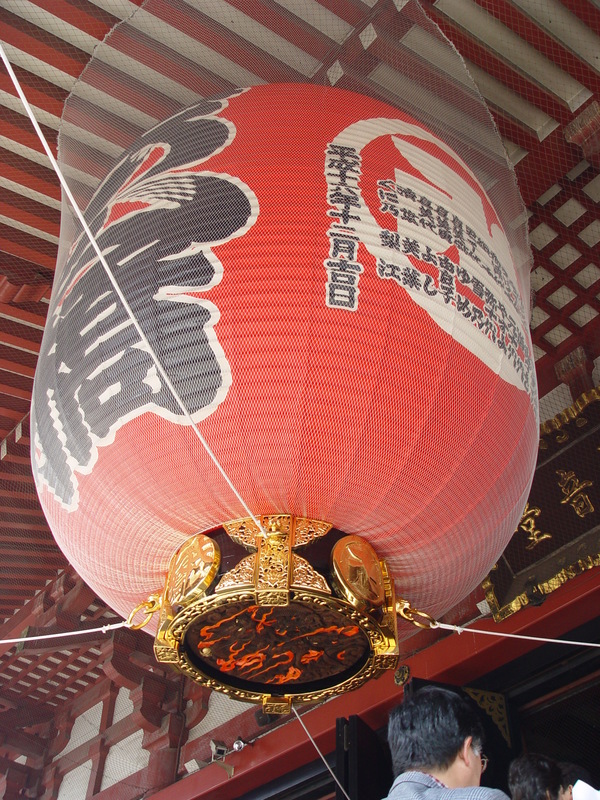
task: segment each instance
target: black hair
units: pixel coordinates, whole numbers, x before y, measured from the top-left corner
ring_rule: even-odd
[[[574,785],[579,779],[590,785],[592,785],[592,778],[591,774],[588,770],[581,766],[571,762],[566,762],[560,761],[558,765],[561,771],[562,776],[561,785],[563,789],[567,789],[570,786]]]
[[[473,747],[480,753],[484,743],[484,730],[476,707],[469,698],[443,688],[431,685],[404,696],[404,701],[390,712],[388,727],[388,742],[391,750],[394,776],[410,770],[445,770],[451,765],[463,746],[466,738],[470,736],[473,740]]]
[[[508,784],[512,800],[558,800],[558,795],[562,785],[562,772],[557,762],[546,756],[535,753],[526,753],[511,761],[508,774]]]

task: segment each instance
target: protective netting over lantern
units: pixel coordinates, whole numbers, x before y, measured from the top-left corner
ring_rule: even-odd
[[[523,209],[497,134],[460,58],[413,2],[376,9],[347,32],[338,31],[309,57],[263,40],[257,25],[247,69],[232,69],[222,54],[208,77],[200,49],[188,51],[182,35],[177,94],[167,84],[145,87],[132,74],[126,121],[120,95],[102,112],[90,102],[109,90],[116,52],[126,72],[128,48],[141,47],[155,4],[150,0],[101,44],[66,105],[60,140],[60,160],[110,272],[110,277],[68,205],[63,207],[59,261],[35,384],[32,429],[34,471],[41,501],[58,544],[87,583],[122,615],[162,586],[170,557],[188,537],[239,517],[280,512],[327,521],[340,530],[365,537],[387,559],[402,597],[436,615],[462,599],[489,570],[514,532],[527,498],[537,446],[536,385],[528,326],[528,258]],[[221,3],[204,2],[197,7],[218,26]],[[97,138],[119,131],[107,153],[99,154]],[[90,130],[86,142],[73,128]]]

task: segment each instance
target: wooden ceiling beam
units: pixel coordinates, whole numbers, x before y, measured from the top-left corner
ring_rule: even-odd
[[[5,567],[7,575],[18,575],[31,576],[33,582],[39,586],[39,577],[42,575],[46,576],[49,572],[53,572],[64,565],[65,559],[57,548],[37,549],[28,556],[27,551],[16,547],[0,547],[0,555],[4,558],[10,558],[10,567]]]
[[[36,622],[37,626],[46,627],[60,624],[62,631],[72,630],[74,625],[79,622],[81,617],[91,604],[96,601],[96,596],[92,589],[88,587],[81,578],[73,573],[71,577],[67,576],[58,589],[56,602],[42,613],[37,616]],[[56,553],[60,552],[56,546]]]
[[[122,73],[106,64],[102,73],[86,73],[86,81],[93,87],[130,106],[134,109],[141,111],[159,121],[163,120],[180,110],[180,106],[177,102],[139,80],[130,76],[124,81]]]
[[[19,545],[25,543],[33,548],[39,546],[56,544],[48,528],[46,529],[44,537],[34,534],[29,528],[25,528],[27,535],[20,533],[8,533],[8,525],[2,526],[7,529],[1,538],[2,544],[8,546]],[[5,577],[8,581],[8,573],[6,570]]]
[[[35,355],[39,355],[40,349],[40,342],[36,342],[4,331],[0,327],[0,344],[13,348],[17,350],[21,350]]]
[[[47,628],[36,626],[24,630],[23,637],[26,641],[19,645],[19,652],[24,653],[54,653],[59,650],[75,649],[79,651],[83,647],[99,646],[105,641],[109,633],[104,634],[100,632],[90,633],[80,633],[81,627],[76,637],[71,636],[57,637],[49,640],[35,639],[36,636],[43,636],[58,633],[67,632],[57,626]],[[73,673],[73,680],[80,678],[79,674]]]
[[[4,427],[7,435],[13,429],[15,424],[22,418],[22,410],[16,409],[0,408],[0,426]],[[0,479],[1,481],[1,474]]]
[[[22,156],[0,147],[0,176],[13,183],[33,190],[55,201],[59,201],[61,196],[59,180],[52,169],[28,160]]]
[[[38,229],[49,235],[58,237],[60,232],[60,211],[11,191],[3,188],[0,203],[0,215],[7,217],[22,225]]]
[[[59,549],[49,531],[44,538],[30,536],[27,529],[25,535],[5,536],[0,537],[0,552],[10,552],[23,557],[27,557],[28,553],[33,557],[37,556],[39,564],[43,556],[54,557],[59,553]],[[9,531],[12,528],[10,522],[3,521],[2,526],[3,530]],[[8,575],[10,571],[6,565],[4,574]]]
[[[13,70],[18,81],[21,86],[28,101],[34,110],[39,109],[59,119],[61,117],[64,101],[68,95],[67,91],[12,63]],[[3,70],[0,74],[0,91],[19,97],[11,77]]]
[[[33,236],[10,228],[5,225],[0,225],[0,251],[31,262],[49,270],[54,270],[56,263],[57,246]]]
[[[3,502],[14,501],[20,503],[33,503],[34,505],[38,505],[37,493],[33,482],[32,480],[30,487],[21,485],[18,490],[11,488],[3,487],[0,482],[0,498]]]
[[[34,508],[24,508],[21,502],[17,502],[14,506],[0,504],[0,520],[4,520],[5,517],[9,515],[13,516],[16,515],[29,517],[33,519],[46,519],[43,511],[40,507]]]
[[[3,522],[9,519],[19,519],[23,518],[40,521],[46,521],[44,513],[41,508],[38,500],[28,495],[21,498],[4,498],[0,499],[0,512]],[[14,499],[14,505],[9,501]]]
[[[24,446],[28,448],[31,444],[29,436],[30,431],[29,424],[30,415],[29,411],[15,428],[11,435],[10,445],[19,447]],[[31,361],[35,364],[37,360],[33,357],[31,357]],[[0,354],[3,352],[0,346]]]
[[[583,0],[561,0],[562,5],[566,6],[570,11],[596,33],[600,38],[600,15],[598,14],[597,5],[594,0]]]
[[[16,475],[32,478],[31,465],[30,463],[12,463],[7,459],[2,459],[0,462],[0,477],[9,478]]]
[[[12,751],[15,756],[26,755],[34,758],[45,754],[47,743],[38,736],[15,731],[13,728],[2,724],[2,716],[0,713],[0,748],[5,748]]]
[[[31,387],[29,390],[11,386],[0,382],[0,404],[2,404],[2,395],[16,398],[30,402],[32,394]]]
[[[70,105],[68,113],[68,119],[69,123],[86,131],[91,131],[97,136],[112,144],[125,149],[140,138],[146,130],[114,114],[103,108],[101,116],[98,112],[98,108],[91,103],[77,97],[77,102]]]
[[[362,0],[317,0],[318,4],[322,6],[326,10],[330,11],[353,27],[359,25],[364,22],[365,10]]]
[[[600,91],[600,78],[589,65],[568,49],[555,37],[550,36],[538,24],[512,3],[507,0],[473,0],[497,19],[507,28],[533,47],[551,63],[555,64],[561,70],[577,79],[581,84],[597,95]]]
[[[472,62],[517,95],[523,98],[563,125],[571,121],[572,115],[568,108],[552,94],[545,90],[531,79],[519,72],[503,60],[501,56],[487,49],[485,45],[464,31],[451,19],[436,9],[431,0],[427,0],[427,13],[456,47],[463,58]]]
[[[0,121],[2,128],[2,135],[16,143],[21,147],[27,148],[41,154],[45,154],[44,148],[39,138],[28,117],[13,110],[0,105]],[[56,157],[56,148],[57,130],[41,124],[40,127],[55,157]]]
[[[196,10],[180,0],[156,0],[152,9],[154,15],[238,64],[268,83],[295,81],[305,76],[288,64],[259,50],[242,37],[202,13],[201,6]],[[272,6],[268,11],[257,2],[250,7],[243,3],[239,4],[233,0],[232,5],[243,6],[244,12],[263,25],[266,13],[269,18],[267,27],[318,61],[322,61],[331,50],[336,49],[336,44],[317,30],[301,23],[295,15],[289,15],[279,6]],[[217,88],[219,82],[216,73],[213,79]],[[194,87],[194,80],[190,80],[189,86]],[[174,5],[179,13],[173,13]]]
[[[30,406],[30,401],[25,400],[11,396],[5,395],[3,403],[0,406],[0,421],[4,418],[4,422],[10,423],[6,425],[7,429],[7,435],[11,432]]]
[[[6,43],[24,52],[32,55],[37,59],[74,78],[78,77],[89,60],[89,55],[63,40],[46,31],[42,30],[31,23],[5,9],[0,9],[0,39]]]
[[[2,580],[2,590],[0,594],[5,604],[9,601],[14,602],[15,598],[21,597],[21,601],[18,605],[14,603],[11,610],[11,615],[15,612],[15,608],[20,608],[32,599],[33,595],[45,586],[56,574],[56,568],[49,568],[47,573],[34,576],[22,576],[18,579],[13,579],[7,578]]]
[[[316,28],[306,23],[297,16],[290,13],[280,4],[262,0],[256,0],[250,5],[243,0],[228,0],[228,3],[257,22],[319,61],[324,60],[336,46],[336,42]],[[212,30],[210,34],[211,41],[215,42],[215,36]],[[230,41],[231,35],[230,31],[226,41]],[[245,59],[239,63],[247,64]],[[186,21],[180,17],[185,26]],[[358,25],[362,20],[357,20]],[[225,47],[223,53],[227,52]]]
[[[25,777],[29,778],[30,776],[37,775],[37,771],[26,765],[21,764],[17,762],[12,758],[8,758],[4,756],[0,756],[0,773],[5,775],[11,772],[21,773]],[[13,794],[11,789],[11,796],[16,797],[17,795]],[[10,795],[5,795],[3,796],[7,797]]]
[[[39,554],[38,561],[43,555],[54,556],[60,553],[59,549],[51,535],[49,529],[44,537],[24,535],[3,538],[4,536],[0,537],[0,552],[9,551],[14,551],[16,555],[27,556],[28,550],[33,556],[35,553]],[[3,521],[2,524],[3,529],[10,530],[11,524]],[[5,567],[6,573],[10,573],[8,567]]]
[[[53,557],[60,556],[60,552],[49,532],[48,537],[45,542],[35,542],[30,544],[29,539],[25,540],[22,536],[19,541],[13,541],[9,544],[5,544],[4,536],[2,538],[3,546],[12,547],[12,546],[23,547],[26,543],[30,553],[34,554],[38,545],[40,545],[53,548]],[[11,572],[5,568],[5,570],[0,588],[1,593],[2,587],[9,586],[11,582]],[[67,565],[67,560],[63,557],[58,566],[59,568]],[[43,569],[44,563],[38,558],[38,562]],[[18,585],[18,581],[14,582]]]
[[[23,399],[30,399],[33,383],[33,379],[29,378],[9,372],[4,371],[0,371],[0,391],[8,396],[19,397],[24,392]],[[14,463],[18,463],[19,457],[15,455]]]
[[[101,42],[114,25],[120,22],[119,18],[112,15],[100,8],[95,8],[89,4],[81,5],[76,5],[66,0],[29,0],[37,7],[46,11],[53,16],[99,40]]]
[[[25,453],[21,455],[14,451],[8,451],[8,448],[5,456],[0,459],[1,460],[8,464],[15,464],[19,466],[23,466],[31,469],[31,459],[29,453]]]
[[[31,701],[12,690],[0,690],[0,705],[5,697],[7,701],[15,704],[16,708],[4,712],[0,715],[0,719],[5,727],[11,728],[19,730],[52,721],[56,715],[56,707],[48,704]]]
[[[22,631],[29,625],[34,625],[41,614],[48,610],[52,603],[50,596],[49,586],[45,586],[41,592],[34,597],[29,598],[24,605],[22,604],[18,611],[0,626],[0,658],[14,646],[1,643],[7,639],[14,639],[21,636]],[[3,587],[4,586],[0,586],[0,604],[6,604],[9,597]],[[0,693],[0,702],[3,699]]]

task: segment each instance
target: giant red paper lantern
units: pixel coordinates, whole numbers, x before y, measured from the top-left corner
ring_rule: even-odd
[[[87,221],[139,326],[138,330],[85,235],[80,233],[56,281],[35,384],[32,420],[34,472],[42,504],[59,545],[88,584],[123,615],[163,584],[170,557],[187,537],[238,517],[280,512],[329,521],[338,529],[365,537],[389,563],[399,590],[416,606],[437,615],[464,597],[493,565],[515,529],[526,500],[536,456],[535,376],[523,292],[499,217],[472,171],[446,144],[397,108],[344,90],[295,84],[259,86],[187,109],[154,128],[126,152],[96,192],[85,213]],[[192,420],[247,507],[240,503],[195,432]],[[154,358],[160,361],[190,416],[175,401]]]

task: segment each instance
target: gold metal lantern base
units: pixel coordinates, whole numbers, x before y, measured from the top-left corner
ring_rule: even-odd
[[[160,605],[159,624],[154,646],[156,658],[206,686],[243,701],[261,703],[266,713],[289,713],[292,703],[316,702],[353,689],[388,669],[395,669],[398,655],[396,609],[394,590],[385,561],[379,559],[370,544],[356,535],[345,535],[326,523],[287,515],[271,515],[260,518],[260,528],[251,518],[226,523],[219,533],[200,533],[188,539],[172,558]],[[224,552],[231,545],[239,550],[236,557]]]

